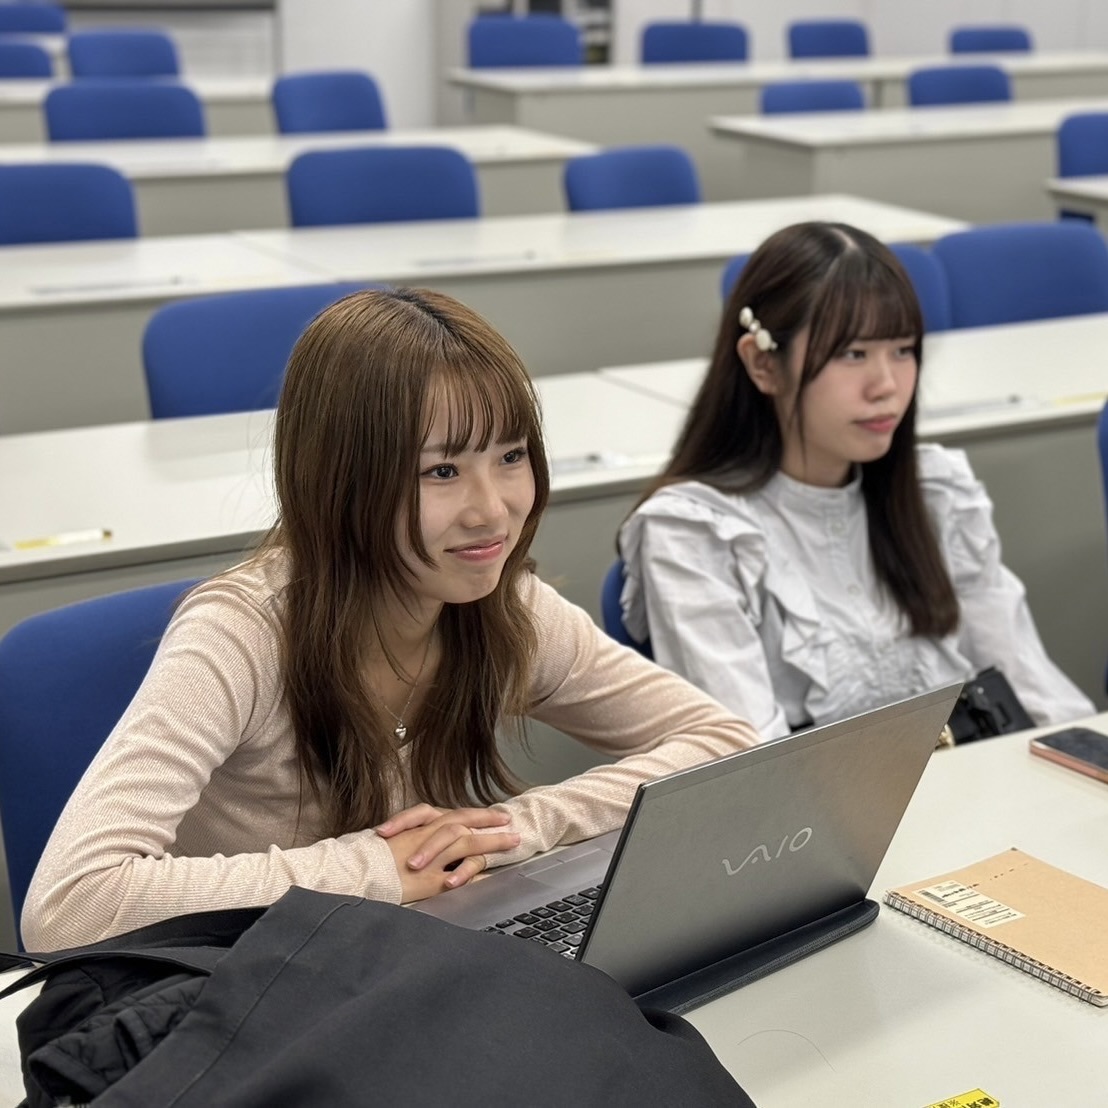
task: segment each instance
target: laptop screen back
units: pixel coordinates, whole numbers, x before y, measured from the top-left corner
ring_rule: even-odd
[[[610,871],[581,957],[616,979],[634,996],[864,899],[961,688],[958,684],[840,722],[777,740],[643,785]]]

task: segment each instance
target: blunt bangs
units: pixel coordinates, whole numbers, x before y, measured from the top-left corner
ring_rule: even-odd
[[[422,441],[426,441],[431,429],[437,403],[444,400],[447,411],[447,421],[445,446],[448,453],[459,453],[467,449],[486,450],[491,444],[527,440],[528,447],[541,449],[541,419],[538,398],[533,386],[522,367],[515,370],[475,359],[440,366],[430,376],[424,412]]]
[[[852,342],[862,340],[885,340],[905,337],[913,339],[919,361],[923,331],[923,320],[917,297],[909,279],[899,264],[870,256],[862,250],[852,249],[842,254],[828,272],[821,288],[813,300],[808,349],[802,376],[803,380],[810,380],[832,359],[844,353]]]

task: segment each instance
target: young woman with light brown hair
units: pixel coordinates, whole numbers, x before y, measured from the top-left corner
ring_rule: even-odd
[[[549,492],[537,396],[514,350],[478,316],[447,296],[423,290],[369,290],[338,301],[310,324],[291,355],[276,418],[274,453],[279,522],[247,561],[192,590],[177,610],[141,689],[71,797],[40,862],[23,911],[22,934],[29,950],[80,945],[184,912],[272,903],[293,885],[396,902],[418,900],[466,882],[482,870],[620,826],[638,782],[744,747],[756,739],[752,730],[691,686],[616,645],[533,573],[528,552]],[[496,732],[519,735],[526,716],[545,721],[616,761],[555,785],[522,790],[501,758]]]
[[[916,442],[917,381],[922,357],[923,319],[912,284],[893,253],[871,235],[850,226],[815,222],[790,226],[770,237],[748,259],[724,309],[711,362],[665,469],[621,530],[619,542],[627,573],[622,599],[625,625],[635,639],[650,639],[655,659],[704,689],[771,739],[813,723],[825,723],[971,676],[990,665],[1002,669],[1035,722],[1045,725],[1093,713],[1093,705],[1046,657],[1019,580],[1003,566],[989,499],[962,452]]]

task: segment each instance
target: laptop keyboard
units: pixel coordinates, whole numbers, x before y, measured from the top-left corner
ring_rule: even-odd
[[[600,891],[598,887],[591,887],[533,908],[485,928],[485,931],[513,936],[545,945],[551,950],[568,958],[575,958]]]

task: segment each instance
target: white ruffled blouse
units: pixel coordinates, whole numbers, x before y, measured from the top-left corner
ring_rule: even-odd
[[[960,627],[945,638],[912,636],[899,609],[877,582],[870,553],[860,476],[843,488],[829,489],[803,484],[779,473],[764,488],[749,495],[728,494],[694,481],[667,486],[641,505],[620,530],[620,549],[627,568],[622,603],[626,627],[639,642],[650,637],[655,659],[699,686],[771,739],[803,725],[828,722],[942,685],[965,680],[991,664],[1003,670],[1036,724],[1054,724],[1094,713],[1094,706],[1047,657],[1029,610],[1021,581],[1003,566],[989,498],[962,452],[928,444],[917,447],[923,495],[960,603]]]

